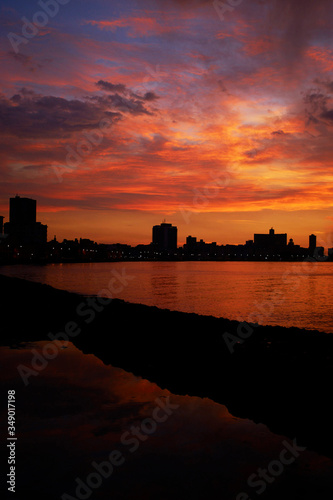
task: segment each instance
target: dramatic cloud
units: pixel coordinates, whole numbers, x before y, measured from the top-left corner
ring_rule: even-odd
[[[321,210],[325,217],[332,211],[333,123],[332,1],[326,0],[284,0],[244,0],[221,12],[223,2],[192,0],[144,0],[139,4],[127,0],[113,3],[96,1],[93,9],[85,5],[72,9],[63,6],[55,19],[50,19],[46,30],[21,45],[18,53],[14,52],[7,35],[10,31],[22,36],[22,15],[32,18],[33,12],[22,4],[20,14],[5,0],[6,7],[0,48],[2,59],[0,110],[0,155],[2,211],[7,210],[7,198],[17,192],[35,197],[42,203],[50,225],[63,223],[67,230],[80,227],[79,216],[93,210],[103,211],[98,232],[85,236],[103,238],[103,227],[112,227],[115,239],[131,241],[131,227],[136,226],[137,238],[146,231],[146,226],[167,214],[186,231],[202,230],[211,233],[233,212],[253,214],[239,219],[261,220],[270,227],[272,214],[286,212],[284,222],[290,227],[299,227],[299,214],[309,210]],[[241,241],[250,237],[246,224],[238,228]],[[191,230],[182,215],[183,211],[191,212]],[[102,121],[107,119],[112,126],[99,134]],[[322,221],[308,231],[324,230]],[[305,218],[313,224],[315,216]]]
[[[109,82],[101,80],[100,80],[95,84],[101,89],[110,92],[125,93],[127,92],[126,85],[122,84],[113,84]]]
[[[20,137],[32,137],[36,138],[57,137],[65,137],[74,132],[80,131],[87,128],[96,128],[105,115],[106,107],[93,105],[92,103],[83,101],[76,99],[70,100],[58,97],[50,96],[42,96],[23,89],[20,93],[14,95],[9,99],[2,97],[0,101],[0,121],[3,134],[8,134]]]
[[[298,55],[312,42],[315,37],[325,39],[330,33],[331,29],[332,3],[330,0],[319,0],[315,1],[309,0],[303,0],[300,2],[297,0],[286,0],[282,2],[278,0],[265,3],[269,12],[269,22],[268,27],[272,28],[281,34],[284,44],[285,51],[289,53],[289,57],[293,59]],[[262,10],[264,10],[264,4],[262,4]]]
[[[130,93],[123,84],[113,85],[106,82],[98,82],[98,85],[109,90],[117,90],[123,93],[129,92],[130,96],[125,98],[117,93],[103,97],[94,96],[83,99],[68,99],[52,96],[43,96],[25,88],[8,99],[4,96],[0,96],[0,122],[3,134],[8,134],[20,137],[33,137],[37,138],[48,137],[65,137],[72,133],[98,127],[102,120],[108,118],[115,122],[121,117],[121,113],[127,113],[135,115],[144,114],[153,114],[145,107],[144,102],[154,101],[158,97],[152,92],[148,92],[142,97]]]

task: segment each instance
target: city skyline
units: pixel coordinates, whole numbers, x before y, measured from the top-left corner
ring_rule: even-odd
[[[56,2],[54,11],[43,2],[5,1],[1,6],[2,19],[0,48],[3,59],[1,82],[0,118],[2,127],[0,173],[0,213],[5,213],[8,198],[18,193],[39,200],[40,219],[60,238],[70,238],[75,232],[98,241],[126,241],[133,245],[148,241],[151,235],[144,229],[165,218],[178,226],[180,234],[195,233],[210,241],[227,239],[238,245],[257,229],[263,231],[272,226],[282,228],[303,246],[308,234],[315,232],[324,247],[332,246],[332,144],[333,88],[331,34],[332,3],[327,0],[302,2],[302,16],[297,0],[238,2],[226,3],[198,0],[104,2],[100,0],[77,7],[74,0]]]
[[[3,450],[6,454],[3,489],[24,498],[28,492],[33,500],[104,500],[195,499],[252,500],[261,495],[268,499],[325,498],[333,492],[333,463],[332,406],[329,401],[333,369],[333,7],[331,0],[4,0],[0,4],[0,275],[3,321],[0,349],[3,360],[1,378],[5,396],[2,410]]]
[[[48,242],[56,235],[58,241],[66,240],[72,240],[76,238],[86,238],[91,239],[101,244],[112,244],[116,243],[127,244],[134,246],[142,244],[150,244],[152,240],[151,231],[151,227],[165,221],[178,227],[179,240],[179,244],[182,245],[186,243],[186,239],[189,235],[194,234],[196,225],[187,224],[181,221],[179,226],[175,223],[175,219],[159,219],[151,215],[148,219],[148,225],[142,229],[142,233],[138,233],[135,239],[131,238],[130,234],[121,240],[114,237],[110,230],[110,237],[99,239],[94,236],[95,232],[91,225],[85,225],[85,220],[84,213],[81,213],[82,220],[77,226],[81,229],[61,229],[53,218],[51,227],[47,222],[49,219],[45,213],[38,208],[39,219],[48,227]],[[280,227],[284,231],[285,227],[281,225],[269,225],[258,220],[257,226],[254,220],[251,224],[251,230],[244,229],[244,237],[241,236],[242,233],[234,235],[234,239],[226,240],[228,236],[228,230],[226,227],[224,235],[220,230],[207,230],[199,225],[199,231],[195,234],[198,238],[203,239],[207,242],[216,242],[221,245],[226,244],[241,245],[260,229],[264,232],[268,232],[271,227]],[[292,233],[288,233],[288,237],[290,237],[303,247],[308,247],[308,235],[316,232],[311,230],[308,234],[295,229]],[[333,246],[333,242],[330,231],[323,238],[320,232],[316,236],[319,244],[325,248],[325,250]],[[7,208],[0,213],[0,217],[3,218],[3,226],[9,221],[8,199],[7,202]]]
[[[147,244],[142,242],[134,246],[147,246],[151,245],[156,251],[174,251],[181,248],[194,248],[198,245],[220,246],[245,246],[260,249],[280,249],[291,247],[304,249],[308,248],[314,250],[317,246],[317,236],[312,233],[308,236],[308,246],[303,246],[296,243],[293,238],[288,238],[287,233],[278,234],[272,226],[267,233],[254,233],[253,239],[236,245],[229,242],[219,242],[215,241],[207,242],[202,238],[198,240],[197,236],[187,235],[185,241],[178,244],[178,227],[168,222],[164,219],[160,224],[155,224],[152,228],[150,242]],[[0,242],[6,243],[8,241],[12,245],[45,245],[46,243],[59,242],[55,234],[52,240],[48,233],[48,226],[37,221],[37,200],[17,195],[9,199],[9,221],[4,223],[5,217],[0,215]],[[84,238],[80,237],[80,244],[86,241],[89,245],[93,244],[120,245],[132,247],[128,242],[112,242],[104,243],[96,242],[88,238]],[[62,242],[78,242],[78,237],[72,238],[64,238]],[[326,247],[321,247],[324,251]]]

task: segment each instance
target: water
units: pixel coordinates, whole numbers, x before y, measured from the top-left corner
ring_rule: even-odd
[[[120,452],[123,460],[108,480],[100,479],[101,484],[91,497],[107,500],[111,498],[138,499],[158,498],[179,500],[185,497],[233,500],[237,498],[255,498],[258,491],[248,484],[248,479],[277,461],[285,447],[285,436],[273,433],[264,424],[234,417],[226,407],[207,398],[172,394],[168,390],[116,367],[105,364],[94,355],[82,352],[70,342],[65,349],[57,346],[55,356],[29,380],[29,386],[25,388],[17,367],[29,367],[36,352],[41,356],[48,341],[22,345],[17,349],[0,346],[0,391],[15,390],[17,397],[17,481],[19,493],[29,491],[34,498],[60,499],[66,493],[68,498],[76,498],[77,478],[85,483],[92,473],[96,475],[96,465],[107,462],[112,451]],[[262,322],[312,327],[330,332],[332,264],[247,263],[243,262],[120,262],[112,263],[76,264],[37,266],[9,266],[0,268],[0,273],[46,283],[55,287],[85,294],[108,295],[113,284],[117,289],[115,296],[128,300],[173,309],[238,319],[248,319],[262,308]],[[323,498],[332,494],[333,461],[309,449],[302,452],[294,463],[287,465],[279,478],[271,472],[267,493],[272,500],[294,498],[295,490],[302,497]],[[176,407],[166,420],[154,423],[157,400],[167,399]],[[4,406],[0,412],[0,434],[7,434],[7,416]],[[147,429],[143,441],[129,439],[133,428]]]
[[[45,342],[37,342],[15,349],[0,346],[0,386],[4,396],[8,389],[15,390],[17,402],[17,498],[24,498],[28,490],[31,498],[53,500],[63,498],[90,498],[87,494],[81,496],[75,495],[76,477],[86,483],[87,477],[96,472],[95,466],[108,461],[112,451],[121,453],[122,461],[91,495],[91,499],[108,500],[113,499],[170,499],[199,498],[235,500],[243,490],[249,493],[248,498],[260,497],[247,484],[248,477],[279,458],[285,438],[290,445],[293,440],[272,433],[265,425],[232,416],[224,406],[206,398],[175,395],[151,382],[112,366],[107,366],[92,354],[84,354],[71,343],[64,349],[58,349],[58,353],[37,376],[31,376],[29,385],[26,389],[18,373],[18,366],[30,366],[33,347],[41,356]],[[329,498],[332,494],[333,461],[309,450],[301,453],[294,464],[287,466],[280,479],[266,486],[271,499],[292,498],[287,493],[301,490],[312,498]],[[173,406],[169,416],[158,410],[159,421],[154,424],[155,409],[161,400],[165,402],[167,397]],[[3,404],[0,409],[0,432],[4,439],[7,434],[7,409]],[[141,441],[133,437],[132,426],[139,428],[146,439]]]
[[[332,295],[333,273],[333,263],[325,262],[301,262],[297,263],[281,262],[117,262],[113,263],[53,264],[45,266],[31,266],[27,265],[1,266],[0,274],[19,277],[48,284],[54,287],[87,295],[110,295],[132,302],[141,303],[169,309],[272,325],[293,326],[333,333],[333,302]]]

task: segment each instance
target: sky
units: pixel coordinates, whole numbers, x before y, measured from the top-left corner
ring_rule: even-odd
[[[253,237],[253,233],[267,232],[271,227],[307,247],[309,234],[316,233],[318,245],[333,247],[333,3],[329,0],[208,0],[39,0],[2,0],[0,38],[1,69],[0,82],[0,213],[7,221],[9,198],[16,195],[37,199],[38,220],[48,225],[48,239],[90,238],[101,243],[150,244],[152,226],[164,220],[178,226],[178,243],[183,245],[188,234],[209,242],[240,244]]]

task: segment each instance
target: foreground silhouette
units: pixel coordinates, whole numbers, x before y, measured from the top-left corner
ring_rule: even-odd
[[[19,279],[0,276],[0,285],[5,292],[2,304],[3,314],[10,319],[7,326],[2,329],[1,344],[15,347],[24,342],[50,339],[49,333],[63,332],[69,322],[77,323],[80,333],[69,339],[85,353],[93,353],[105,363],[120,367],[137,375],[144,377],[175,394],[185,394],[210,398],[226,406],[233,415],[265,424],[275,433],[287,436],[309,449],[333,458],[333,438],[331,430],[333,412],[330,399],[333,371],[333,335],[293,328],[253,326],[252,332],[243,342],[233,345],[234,353],[230,351],[223,336],[225,332],[235,336],[239,334],[239,322],[224,319],[159,309],[154,307],[128,303],[114,298],[107,306],[102,299],[90,298]]]

